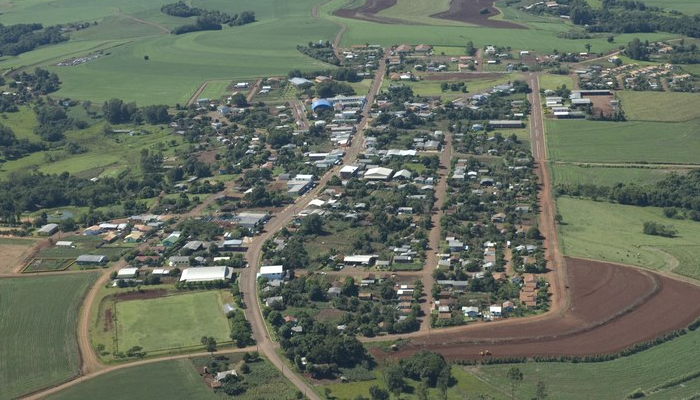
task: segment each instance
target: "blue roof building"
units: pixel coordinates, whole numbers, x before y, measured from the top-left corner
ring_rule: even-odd
[[[333,107],[333,103],[330,101],[326,99],[319,99],[315,101],[311,104],[312,111],[316,112],[316,109],[320,107],[324,107],[330,109],[334,108]]]

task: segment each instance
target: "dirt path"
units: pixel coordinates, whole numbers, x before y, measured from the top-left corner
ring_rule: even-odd
[[[425,315],[421,323],[419,332],[424,333],[429,333],[431,320],[430,315],[435,300],[432,296],[432,291],[434,284],[433,272],[437,267],[439,246],[442,234],[442,230],[440,225],[440,221],[444,214],[443,206],[447,196],[447,181],[452,155],[452,134],[448,133],[446,137],[446,144],[440,156],[439,177],[439,181],[435,189],[435,203],[433,207],[434,211],[431,217],[432,228],[429,234],[429,246],[425,262],[420,274],[426,296],[426,300],[421,307]]]
[[[538,224],[540,231],[545,238],[545,256],[548,262],[548,267],[551,271],[547,275],[548,280],[552,294],[550,313],[562,313],[570,307],[570,298],[568,291],[566,268],[566,264],[559,244],[558,231],[555,220],[556,212],[556,206],[551,191],[551,181],[547,164],[547,152],[538,76],[530,72],[528,76],[529,85],[532,91],[529,96],[532,107],[530,122],[532,153],[537,165],[536,172],[540,185],[539,199],[540,205],[540,212]]]
[[[262,84],[263,79],[259,78],[250,90],[246,97],[246,102],[251,103],[253,98],[255,95],[259,90]]]
[[[148,359],[139,360],[127,363],[108,366],[98,371],[77,377],[72,380],[45,390],[21,398],[31,400],[41,399],[45,397],[81,383],[87,380],[118,370],[144,365],[170,360],[174,360],[193,357],[208,356],[210,352],[201,352],[197,353],[192,353]],[[233,349],[226,349],[217,351],[216,354],[219,355],[256,351],[256,346],[245,347],[247,348]]]
[[[187,104],[188,106],[193,104],[198,99],[201,94],[205,89],[209,82],[210,81],[204,81],[198,88],[190,98]]]
[[[162,31],[163,33],[170,34],[170,29],[167,28],[161,25],[154,22],[141,19],[124,13],[120,10],[116,11],[117,16],[123,17],[126,18],[148,25],[155,27]]]

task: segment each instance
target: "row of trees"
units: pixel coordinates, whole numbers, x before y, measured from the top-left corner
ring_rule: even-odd
[[[0,56],[15,56],[32,50],[39,46],[44,45],[58,43],[68,40],[68,37],[62,34],[60,26],[54,26],[44,29],[43,25],[39,23],[32,23],[28,24],[17,24],[7,26],[0,24]]]
[[[139,108],[135,102],[127,103],[120,99],[112,98],[104,103],[102,109],[104,117],[110,124],[131,123],[140,124],[144,122],[151,124],[164,124],[171,122],[171,117],[168,112],[168,106],[164,105],[153,105]]]
[[[251,11],[245,11],[240,14],[231,15],[217,10],[207,10],[195,7],[191,7],[182,1],[175,3],[167,4],[161,7],[161,12],[173,16],[185,18],[192,17],[197,17],[195,23],[181,26],[172,30],[172,33],[177,35],[191,32],[207,30],[221,30],[224,24],[231,26],[238,26],[250,23],[255,22],[255,13]]]

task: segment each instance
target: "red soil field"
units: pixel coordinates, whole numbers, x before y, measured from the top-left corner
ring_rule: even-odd
[[[512,319],[435,331],[431,335],[412,339],[410,344],[398,351],[387,353],[380,349],[372,349],[373,355],[378,358],[403,358],[423,349],[440,352],[449,360],[480,359],[479,352],[489,350],[493,357],[579,356],[615,353],[634,344],[656,338],[666,332],[683,328],[700,315],[700,288],[691,284],[650,272],[624,266],[588,260],[567,258],[567,267],[571,307],[558,313],[517,320]]]
[[[118,301],[139,300],[149,299],[153,299],[163,297],[168,294],[167,290],[163,289],[157,289],[153,290],[145,290],[141,292],[137,291],[124,292],[113,295]]]
[[[493,7],[494,0],[452,0],[450,4],[450,9],[446,11],[431,15],[433,18],[457,21],[484,27],[512,29],[524,29],[525,27],[511,22],[498,20],[489,19],[501,13],[497,9]],[[380,16],[376,14],[397,4],[397,0],[367,0],[363,6],[352,9],[339,9],[333,12],[334,15],[346,18],[358,19],[377,23],[414,25],[414,22]],[[484,9],[488,9],[490,13],[482,14],[479,12]]]

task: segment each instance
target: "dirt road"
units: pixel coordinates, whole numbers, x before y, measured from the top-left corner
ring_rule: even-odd
[[[565,261],[559,245],[558,231],[556,225],[556,209],[551,190],[551,182],[547,162],[547,152],[538,76],[530,72],[528,76],[528,82],[532,91],[528,98],[532,104],[530,122],[532,153],[536,163],[536,172],[540,185],[539,201],[540,205],[540,212],[538,225],[541,233],[545,238],[545,256],[548,262],[548,267],[551,271],[546,275],[552,291],[550,313],[562,313],[570,307],[570,297],[567,291],[567,278]]]

